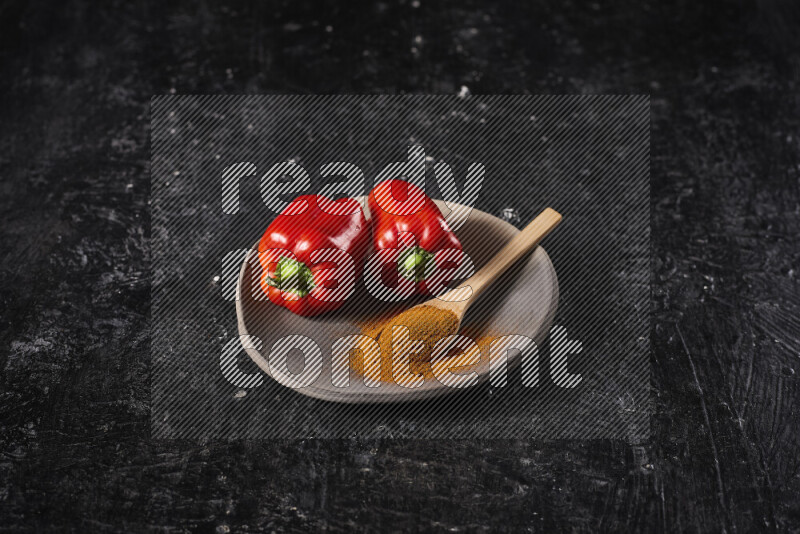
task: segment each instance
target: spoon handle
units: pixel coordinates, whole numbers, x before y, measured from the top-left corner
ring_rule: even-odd
[[[550,208],[546,208],[518,234],[509,242],[482,268],[452,291],[455,292],[467,286],[471,287],[472,293],[465,305],[469,305],[508,268],[536,247],[541,240],[547,235],[560,223],[562,216],[556,211]]]

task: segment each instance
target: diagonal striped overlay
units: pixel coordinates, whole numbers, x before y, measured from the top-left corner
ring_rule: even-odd
[[[375,437],[420,438],[611,438],[639,442],[649,436],[650,274],[649,98],[645,96],[332,96],[284,95],[276,96],[156,96],[151,101],[152,139],[152,436],[158,438],[243,439]],[[542,243],[557,272],[560,298],[551,337],[538,345],[535,363],[491,371],[504,378],[504,388],[487,382],[454,390],[453,394],[407,403],[341,404],[321,401],[296,393],[263,373],[242,350],[238,335],[233,286],[246,252],[252,248],[276,214],[269,209],[298,195],[288,185],[278,200],[261,179],[276,163],[291,162],[307,171],[309,180],[302,191],[366,195],[383,168],[392,163],[407,161],[410,146],[424,147],[426,189],[435,199],[469,196],[464,180],[479,162],[485,170],[473,207],[498,216],[508,207],[520,213],[519,228],[549,205],[565,215],[563,223]],[[262,339],[246,339],[245,343],[267,353],[274,339],[294,334],[270,328],[270,302],[255,302],[255,321],[263,324]],[[464,321],[466,326],[481,324],[485,307],[477,304]],[[523,316],[540,302],[522,300],[509,313]],[[378,301],[359,310],[365,316],[386,308]],[[324,366],[330,369],[331,346],[320,346]],[[579,342],[580,351],[566,359],[565,343]],[[235,364],[220,358],[235,351]],[[341,181],[322,178],[321,168]],[[349,381],[364,380],[350,372]],[[500,335],[527,334],[511,330]]]

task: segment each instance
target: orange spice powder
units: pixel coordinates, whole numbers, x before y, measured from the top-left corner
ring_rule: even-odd
[[[381,382],[394,382],[393,365],[396,356],[405,356],[400,354],[395,354],[396,347],[392,345],[392,329],[396,326],[403,326],[409,329],[409,339],[422,341],[421,351],[409,356],[409,369],[412,375],[420,376],[427,380],[434,378],[431,364],[432,352],[436,344],[440,339],[456,333],[458,326],[458,318],[452,312],[429,306],[418,306],[397,314],[379,316],[371,319],[361,325],[362,334],[376,340],[380,348],[380,367],[367,369],[363,350],[353,350],[350,356],[351,367],[359,374]],[[469,356],[460,351],[453,349],[445,361],[437,362],[437,368],[451,369],[456,372],[468,370],[478,365],[470,361]],[[470,336],[477,344],[482,354],[488,354],[489,345],[496,336],[490,336],[481,332],[481,336]]]

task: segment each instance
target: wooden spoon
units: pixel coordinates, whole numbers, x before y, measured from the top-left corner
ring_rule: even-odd
[[[560,223],[562,216],[552,208],[547,208],[540,214],[509,242],[480,270],[457,287],[436,298],[434,298],[410,308],[380,327],[377,333],[376,340],[385,334],[391,336],[393,326],[407,324],[410,317],[418,317],[417,324],[436,325],[434,331],[438,331],[445,336],[458,332],[462,321],[468,309],[489,286],[512,265],[536,247],[540,241]],[[450,313],[436,313],[432,308]],[[416,332],[411,331],[412,337],[418,337]],[[435,339],[428,339],[427,342],[435,342]],[[425,318],[419,321],[420,314]],[[455,315],[455,321],[451,318]]]
[[[509,242],[483,267],[476,273],[458,286],[439,297],[427,301],[414,307],[427,306],[451,312],[458,318],[457,332],[468,309],[489,286],[512,265],[535,248],[541,240],[553,230],[562,220],[561,214],[550,208],[546,208],[518,234]]]
[[[407,355],[425,361],[431,358],[434,347],[439,347],[440,340],[458,332],[467,310],[492,283],[512,265],[536,247],[541,240],[560,223],[562,215],[548,207],[508,243],[480,270],[457,287],[440,296],[408,309],[378,327],[376,332],[366,334],[385,347],[381,349],[376,345],[363,346],[366,373],[371,379],[380,380],[382,369],[380,362],[381,354],[391,354],[391,371],[394,382],[406,387],[417,387],[424,381],[407,367],[398,363]],[[439,365],[452,365],[452,360],[446,363],[438,362]],[[441,351],[448,351],[447,346],[443,346]],[[457,382],[465,377],[456,377]]]

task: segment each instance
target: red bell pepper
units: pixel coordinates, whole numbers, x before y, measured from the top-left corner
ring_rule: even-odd
[[[374,250],[379,251],[389,249],[398,249],[398,254],[384,255],[385,261],[380,274],[386,287],[397,287],[399,276],[415,282],[415,293],[430,294],[431,290],[426,283],[436,275],[438,269],[444,267],[450,268],[460,265],[462,258],[462,247],[459,240],[449,228],[437,205],[417,186],[401,180],[387,180],[374,187],[367,199],[372,218]]]
[[[312,316],[339,308],[351,294],[360,275],[369,241],[370,229],[360,204],[350,197],[334,201],[318,195],[305,195],[297,198],[272,222],[263,235],[258,246],[258,255],[262,268],[260,286],[274,304],[280,305],[299,315]]]

